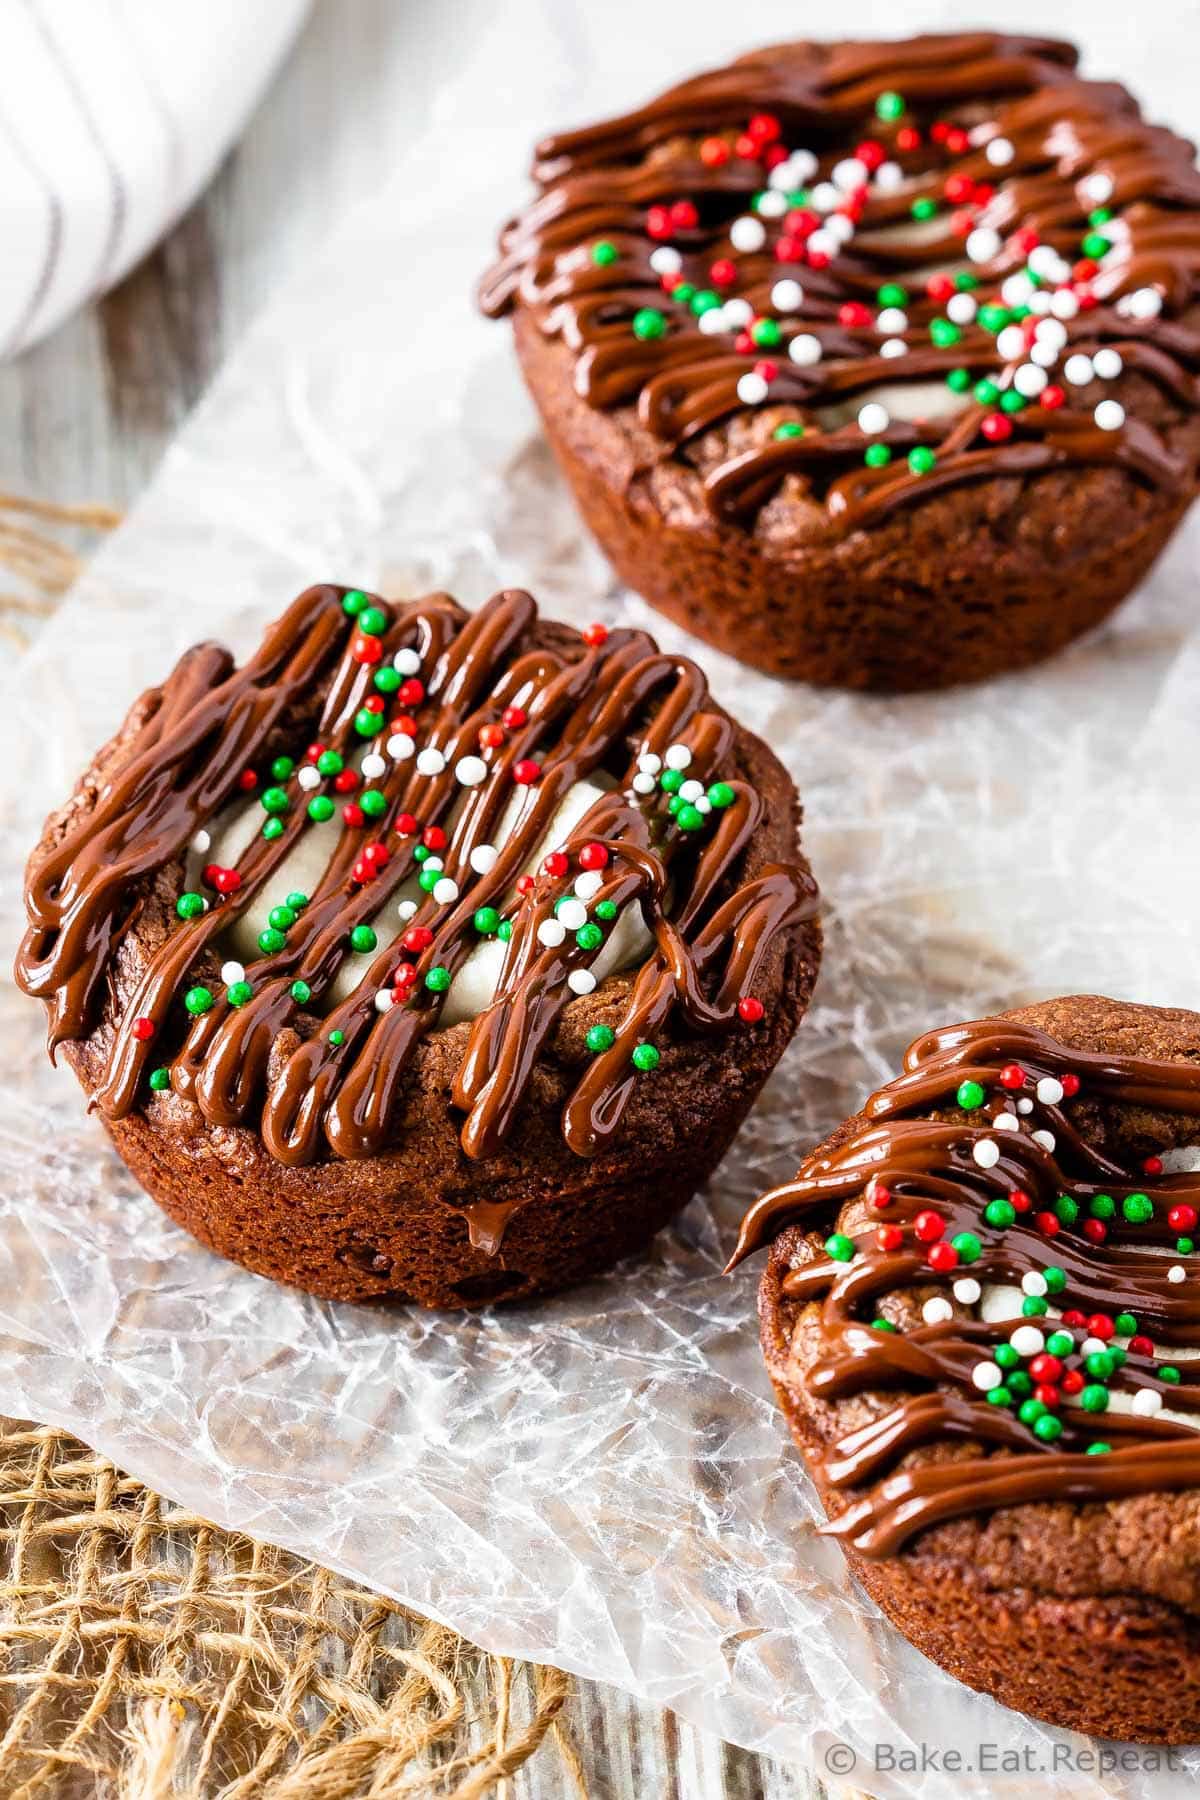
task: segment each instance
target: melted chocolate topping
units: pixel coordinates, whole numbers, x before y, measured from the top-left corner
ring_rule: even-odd
[[[89,808],[75,811],[33,858],[26,879],[27,929],[16,964],[20,986],[48,1004],[50,1049],[103,1028],[104,1068],[91,1102],[113,1121],[146,1103],[148,1085],[172,1086],[213,1125],[258,1125],[269,1153],[287,1165],[375,1155],[398,1138],[406,1076],[457,972],[485,935],[506,944],[496,996],[471,1023],[453,1089],[465,1152],[486,1159],[509,1138],[538,1061],[625,908],[637,908],[652,942],[607,1045],[589,1061],[564,1109],[563,1136],[576,1154],[591,1157],[618,1129],[643,1060],[674,1015],[697,1033],[742,1028],[740,1011],[774,941],[816,913],[816,886],[799,866],[771,864],[739,878],[764,802],[746,780],[724,777],[736,735],[694,662],[661,653],[645,633],[600,628],[547,641],[528,593],[504,591],[471,616],[446,595],[390,607],[355,590],[315,587],[300,596],[240,669],[218,645],[191,650],[145,705],[143,722]],[[163,931],[145,931],[135,981],[116,973],[123,940],[144,914],[157,877],[177,881],[197,835],[226,809],[258,791],[266,821],[232,870],[208,866],[210,897],[184,892]],[[328,833],[328,862],[312,895],[290,895],[238,980],[213,978],[229,922],[264,897],[301,833]],[[524,875],[566,794],[588,776],[614,781],[535,876]],[[406,908],[407,932],[377,949],[371,919],[383,919],[401,887],[429,868],[430,844],[443,851],[442,868]],[[363,975],[346,999],[329,993],[347,958],[361,960]],[[565,899],[589,916],[586,928],[562,930],[554,918]],[[500,824],[516,798],[521,806],[506,836]],[[366,749],[365,788],[352,758]],[[478,1220],[480,1243],[499,1236]],[[350,796],[339,820],[332,796]]]
[[[841,1502],[827,1530],[866,1557],[892,1556],[917,1532],[956,1516],[1039,1500],[1088,1501],[1200,1485],[1200,1363],[1171,1353],[1200,1350],[1200,1257],[1190,1254],[1200,1203],[1200,1172],[1164,1172],[1153,1156],[1137,1171],[1123,1167],[1073,1122],[1073,1093],[1200,1119],[1200,1064],[1073,1050],[1030,1026],[992,1019],[926,1034],[907,1050],[904,1073],[869,1099],[864,1126],[806,1160],[793,1181],[757,1201],[744,1220],[733,1264],[766,1243],[788,1222],[847,1208],[825,1249],[783,1275],[784,1298],[819,1308],[819,1352],[803,1378],[811,1394],[826,1403],[868,1393],[882,1408],[871,1421],[828,1443],[817,1459],[818,1480]],[[1010,1317],[986,1319],[978,1308],[998,1289],[1018,1290]],[[904,1467],[906,1453],[933,1444],[953,1452],[943,1459]]]
[[[1197,408],[1200,340],[1190,317],[1200,269],[1200,182],[1189,143],[1145,122],[1122,86],[1079,80],[1069,44],[979,32],[892,42],[776,46],[686,81],[624,118],[545,139],[534,156],[539,195],[501,234],[501,258],[481,285],[481,306],[494,317],[519,305],[573,352],[576,391],[595,408],[636,407],[635,477],[660,460],[693,460],[713,514],[748,521],[780,490],[823,502],[832,528],[848,530],[957,483],[1092,464],[1117,464],[1151,486],[1182,493],[1195,481],[1194,459],[1134,409],[1139,378],[1165,395],[1169,417]],[[948,383],[951,397],[936,417],[854,416],[872,389],[928,380]]]

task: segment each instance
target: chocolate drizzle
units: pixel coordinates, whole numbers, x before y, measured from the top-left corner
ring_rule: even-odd
[[[833,1502],[830,1533],[866,1557],[893,1556],[916,1532],[961,1515],[1038,1500],[1097,1500],[1200,1485],[1200,1361],[1170,1361],[1171,1351],[1200,1351],[1200,1256],[1161,1254],[1178,1236],[1166,1217],[1173,1207],[1200,1209],[1200,1173],[1133,1171],[1114,1159],[1077,1120],[1070,1096],[1054,1098],[1064,1076],[1079,1080],[1081,1100],[1154,1109],[1200,1122],[1200,1064],[1073,1050],[1028,1025],[995,1018],[927,1034],[909,1047],[903,1075],[870,1097],[862,1126],[806,1160],[794,1181],[758,1200],[743,1222],[733,1264],[768,1242],[786,1224],[833,1217],[855,1243],[850,1261],[815,1251],[782,1275],[781,1296],[795,1307],[816,1306],[817,1351],[802,1380],[818,1403],[867,1394],[880,1409],[872,1420],[825,1444],[816,1457],[818,1480]],[[1138,1325],[1110,1382],[1112,1394],[1154,1396],[1190,1421],[1069,1403],[1064,1392],[1052,1402],[1062,1435],[1042,1443],[1013,1407],[991,1404],[972,1375],[1021,1325],[1069,1331],[1076,1347],[1059,1358],[1064,1373],[1087,1365],[1083,1345],[1099,1317],[1103,1331],[1125,1312]],[[965,1275],[993,1293],[1052,1266],[1065,1278],[1043,1315],[988,1320],[955,1297],[951,1316],[923,1323],[920,1294],[949,1295]],[[980,1241],[978,1260],[938,1273],[913,1223],[931,1210],[945,1222],[944,1243],[966,1232]],[[1015,1195],[1024,1207],[1006,1228],[987,1223],[984,1208]],[[1135,1225],[1124,1220],[1124,1203],[1132,1194],[1153,1201],[1153,1217]],[[978,1108],[955,1108],[962,1083],[977,1083],[987,1096]],[[907,1453],[932,1444],[953,1450],[947,1458],[904,1465]],[[908,1301],[901,1329],[881,1330],[875,1320],[897,1317],[896,1301]],[[1082,1234],[1083,1221],[1108,1217],[1101,1242]],[[876,1231],[893,1226],[894,1247],[879,1246]],[[1018,1128],[998,1129],[1001,1113],[1016,1119]],[[1012,1069],[1025,1075],[1014,1093]],[[1018,1112],[1017,1093],[1033,1105]],[[1098,1439],[1111,1447],[1089,1455]]]
[[[1200,340],[1191,319],[1200,268],[1200,181],[1188,142],[1145,121],[1122,86],[1078,79],[1073,48],[1051,40],[979,32],[890,43],[777,46],[684,82],[623,118],[545,139],[534,158],[538,195],[502,232],[500,259],[481,285],[481,306],[494,317],[520,306],[573,353],[576,392],[595,408],[636,410],[634,480],[660,460],[693,461],[713,515],[748,523],[781,488],[823,502],[831,529],[848,531],[959,483],[1087,465],[1118,465],[1145,484],[1178,495],[1195,482],[1195,457],[1162,426],[1197,409]],[[1023,400],[1013,378],[1028,357],[1036,318],[1010,307],[1030,328],[1018,352],[974,318],[945,343],[943,305],[924,291],[930,274],[967,268],[963,236],[977,227],[996,236],[994,254],[974,259],[981,299],[996,299],[1005,280],[1025,269],[1031,243],[1070,266],[1059,287],[1072,297],[1060,359],[1114,349],[1121,359],[1114,387],[1098,379],[1064,390],[1051,362],[1050,387]],[[790,153],[811,151],[820,184],[868,137],[897,176],[890,186],[860,189],[851,238],[813,258],[787,231],[740,251],[730,227],[747,224],[771,173],[749,127],[766,116]],[[964,385],[942,417],[895,418],[872,436],[835,411],[883,386],[944,379],[955,370]],[[688,302],[715,285],[714,267],[724,269],[717,301],[742,300],[755,328],[707,330]],[[889,330],[872,316],[844,323],[845,302],[864,302],[873,315],[880,283],[913,283],[900,326]],[[679,263],[662,275],[650,215],[684,201],[695,213],[667,234]],[[1089,265],[1078,261],[1100,181],[1108,195],[1108,249]],[[983,197],[942,216],[932,236],[911,226],[913,204],[942,206],[949,190]],[[1120,428],[1096,423],[1097,402],[1112,393],[1129,402]],[[640,341],[632,322],[646,308],[662,313],[665,335]],[[903,120],[873,116],[881,91],[901,89]],[[974,386],[986,378],[1015,406],[999,417]],[[802,282],[802,299],[785,312],[773,293],[778,281]],[[1155,421],[1136,412],[1148,385],[1160,394]],[[886,465],[865,466],[863,450],[872,443],[892,453]],[[816,359],[791,360],[793,340],[817,341]],[[936,466],[914,471],[904,457],[932,448]],[[930,130],[960,120],[954,149]],[[764,369],[761,391],[747,401],[740,383]],[[998,141],[1008,161],[988,158]]]
[[[763,802],[746,780],[726,777],[736,733],[693,662],[661,653],[645,633],[614,629],[588,645],[563,628],[541,627],[530,595],[506,590],[470,616],[446,595],[378,610],[379,636],[365,647],[344,607],[346,591],[322,585],[302,594],[243,666],[212,644],[190,651],[143,706],[143,722],[90,807],[71,812],[30,863],[25,896],[30,923],[16,961],[19,985],[48,1004],[50,1049],[102,1030],[103,1070],[91,1102],[112,1121],[145,1104],[149,1072],[169,1061],[171,1084],[212,1126],[258,1125],[268,1151],[285,1165],[376,1155],[400,1133],[405,1084],[424,1036],[437,1025],[443,994],[423,981],[433,968],[455,975],[480,940],[476,912],[491,907],[511,925],[495,999],[471,1022],[453,1090],[466,1154],[487,1159],[509,1139],[533,1074],[575,993],[567,979],[596,961],[597,949],[538,936],[571,885],[545,870],[516,887],[571,786],[595,774],[616,784],[593,803],[563,846],[572,880],[585,844],[607,852],[594,901],[639,909],[654,946],[630,983],[610,1049],[589,1061],[564,1109],[563,1136],[576,1154],[590,1157],[618,1130],[635,1078],[630,1056],[675,1017],[697,1033],[732,1029],[773,944],[816,912],[815,885],[799,866],[767,864],[743,878]],[[200,915],[146,935],[133,983],[115,969],[123,938],[145,912],[154,883],[177,882],[195,834],[239,799],[247,774],[287,748],[297,754],[278,835],[256,835],[237,863],[238,884]],[[286,934],[286,943],[245,966],[247,997],[220,992],[190,1021],[181,994],[219,964],[221,934],[264,894],[302,832],[328,832],[329,854],[321,880]],[[425,893],[410,925],[429,929],[406,996],[379,1008],[402,952],[399,941],[362,958],[363,977],[345,999],[330,995],[355,928],[383,916],[421,865],[404,814],[445,830],[444,874],[458,892],[449,902]],[[377,755],[381,816],[371,821],[382,855],[364,871],[361,832],[312,822],[306,804],[315,764],[295,739],[301,729],[348,760],[360,745]],[[363,746],[364,708],[379,702],[373,675],[399,653],[423,671],[415,741],[439,754],[436,771],[392,750],[394,721]],[[690,752],[689,777],[723,787],[703,829],[681,830],[668,792],[635,784],[640,759],[659,757],[672,745]],[[472,853],[494,842],[498,855],[479,873]],[[500,823],[517,795],[521,807],[506,837]],[[503,1223],[478,1221],[481,1239],[498,1236]],[[480,765],[466,782],[463,758]]]

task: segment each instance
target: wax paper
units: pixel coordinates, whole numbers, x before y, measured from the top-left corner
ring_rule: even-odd
[[[634,619],[700,659],[719,693],[776,746],[805,794],[807,846],[827,898],[826,962],[809,1018],[713,1183],[643,1257],[548,1305],[459,1317],[322,1304],[222,1264],[168,1222],[121,1169],[68,1073],[45,1064],[40,1010],[7,987],[0,998],[0,1409],[69,1426],[150,1483],[208,1515],[333,1565],[445,1621],[497,1652],[540,1658],[625,1687],[735,1741],[889,1795],[1172,1795],[1184,1776],[1051,1765],[1087,1747],[967,1692],[908,1647],[849,1580],[771,1399],[756,1344],[754,1264],[720,1274],[742,1208],[893,1069],[907,1039],[928,1025],[1078,989],[1200,1007],[1196,774],[1200,759],[1200,640],[1194,630],[1196,529],[1185,528],[1142,591],[1103,631],[1036,672],[968,691],[890,701],[823,693],[757,676],[691,642],[614,584],[558,481],[515,373],[506,330],[474,316],[471,288],[539,127],[630,102],[676,69],[737,46],[738,20],[666,4],[651,35],[631,5],[543,8],[520,0],[463,33],[463,69],[437,102],[435,130],[271,306],[175,444],[150,492],[16,670],[3,702],[3,940],[19,934],[19,869],[41,821],[136,692],[200,634],[226,638],[243,652],[296,589],[327,577],[403,595],[444,585],[471,604],[516,581],[572,621]],[[1191,76],[1097,8],[1066,7],[1186,125]],[[895,1769],[925,1741],[939,1755],[957,1746],[972,1773]],[[767,4],[754,20],[760,40],[787,34],[795,9]],[[875,26],[899,29],[915,15],[895,6]],[[1005,1774],[1001,1753],[1035,1758],[1019,1775]]]

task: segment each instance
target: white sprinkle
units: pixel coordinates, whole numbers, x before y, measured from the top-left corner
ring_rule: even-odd
[[[1059,356],[1059,350],[1057,346],[1049,342],[1039,340],[1034,343],[1029,352],[1030,360],[1037,366],[1048,369],[1053,367]]]
[[[432,891],[432,896],[435,902],[440,905],[450,904],[459,897],[459,887],[456,881],[448,877],[442,877],[435,885]]]
[[[587,922],[587,909],[580,900],[568,898],[559,905],[556,911],[556,917],[567,931],[577,931]]]
[[[965,247],[968,258],[973,262],[982,264],[989,262],[998,255],[1002,246],[1002,241],[998,233],[991,227],[977,227],[967,237]]]
[[[880,356],[886,358],[894,358],[907,354],[908,347],[905,341],[899,338],[890,338],[881,344],[879,351]]]
[[[973,1385],[979,1390],[987,1392],[1001,1385],[1003,1380],[1002,1372],[994,1362],[982,1361],[973,1367],[971,1377]]]
[[[703,815],[707,815],[713,810],[711,802],[706,795],[700,794],[693,802],[697,810]]]
[[[786,192],[794,188],[798,183],[794,170],[795,152],[789,161],[779,163],[769,171],[767,178],[769,188]]]
[[[403,675],[410,676],[416,674],[421,665],[421,659],[416,650],[410,647],[406,647],[397,651],[393,659],[393,667]]]
[[[956,324],[965,325],[974,321],[977,311],[977,303],[972,294],[963,292],[953,294],[946,303],[945,310],[947,316]]]
[[[476,787],[486,779],[488,772],[487,765],[482,758],[474,755],[468,755],[459,759],[455,767],[455,774],[459,782],[466,787]]]
[[[396,909],[398,917],[405,923],[414,916],[418,909],[418,903],[412,899],[404,899],[399,902]]]
[[[737,383],[737,397],[745,405],[756,405],[766,400],[769,390],[769,384],[763,376],[752,371],[741,376]]]
[[[1018,367],[1014,373],[1013,385],[1020,394],[1028,398],[1033,398],[1040,394],[1047,385],[1048,378],[1044,370],[1031,362]]]
[[[734,297],[725,302],[723,310],[725,319],[728,325],[734,328],[749,324],[754,316],[754,312],[748,301],[738,297]]]
[[[848,243],[855,234],[855,228],[853,222],[842,213],[832,213],[825,221],[824,232],[835,239],[840,244]],[[819,234],[814,233],[814,238]]]
[[[636,773],[632,779],[631,785],[634,792],[641,795],[648,795],[654,793],[657,784],[654,776],[648,773]]]
[[[706,335],[716,335],[731,329],[723,307],[718,306],[710,308],[700,315],[696,322],[699,330]]]
[[[1013,1348],[1023,1357],[1030,1357],[1039,1353],[1044,1349],[1045,1341],[1043,1332],[1033,1325],[1023,1325],[1016,1328],[1012,1333],[1009,1340]]]
[[[858,413],[857,422],[860,429],[865,435],[877,435],[886,430],[890,422],[890,416],[884,406],[874,401],[863,406]]]
[[[1024,271],[1018,271],[1006,278],[1001,287],[1001,299],[1005,305],[1014,307],[1025,305],[1034,289],[1034,283]]]
[[[566,935],[566,927],[556,918],[551,918],[542,921],[537,928],[537,938],[544,946],[552,948],[558,947],[564,942]]]
[[[499,852],[494,845],[484,843],[475,846],[470,853],[469,860],[471,868],[476,872],[482,874],[489,873],[497,861]]]
[[[1009,325],[1002,329],[996,339],[996,347],[999,354],[1005,361],[1012,361],[1023,356],[1025,349],[1025,336],[1019,325]]]
[[[797,182],[789,182],[788,186],[804,185],[817,172],[818,159],[810,149],[797,149],[792,152],[789,161],[789,170],[799,178]]]
[[[1068,339],[1067,329],[1061,321],[1050,317],[1040,318],[1034,329],[1037,341],[1046,343],[1058,348],[1064,347]]]
[[[907,314],[898,307],[886,307],[877,314],[875,321],[876,331],[882,335],[889,336],[904,332],[908,326]]]
[[[1157,316],[1162,311],[1162,296],[1155,288],[1144,287],[1124,298],[1123,302],[1118,303],[1120,310],[1127,311],[1131,317],[1146,319]]]
[[[1055,317],[1066,320],[1073,318],[1078,314],[1079,304],[1077,296],[1069,289],[1063,288],[1055,291],[1051,297],[1051,310]]]
[[[943,1297],[938,1296],[927,1299],[922,1308],[922,1316],[925,1323],[933,1325],[945,1322],[954,1316],[952,1304]]]
[[[1061,1082],[1053,1077],[1046,1077],[1039,1080],[1036,1087],[1036,1098],[1045,1105],[1057,1105],[1064,1097],[1064,1088]]]
[[[1076,353],[1068,357],[1063,367],[1064,378],[1073,386],[1087,386],[1095,376],[1091,359],[1082,353]]]
[[[1092,360],[1095,373],[1100,379],[1111,380],[1119,376],[1123,368],[1123,359],[1116,349],[1104,346],[1095,353]]]
[[[416,760],[416,766],[418,773],[427,776],[435,776],[441,774],[445,768],[445,757],[441,751],[433,747],[427,747],[418,754]]]
[[[1026,1116],[1032,1113],[1034,1108],[1034,1102],[1025,1096],[1017,1101],[1017,1110],[1021,1115]]]
[[[245,967],[238,961],[227,961],[221,968],[221,981],[228,986],[241,981],[245,979]]]
[[[673,246],[661,245],[655,248],[648,259],[652,270],[659,275],[668,275],[678,273],[682,266],[682,256]]]
[[[964,1277],[954,1282],[952,1291],[956,1300],[965,1305],[973,1305],[980,1299],[982,1290],[978,1281],[971,1277]]]
[[[810,194],[810,204],[818,213],[829,214],[841,201],[841,192],[830,182],[820,182],[813,187]]]
[[[889,160],[881,164],[875,171],[874,185],[881,193],[894,191],[903,184],[905,178],[903,169],[898,163]]]
[[[1022,1291],[1027,1295],[1040,1297],[1045,1295],[1048,1290],[1048,1285],[1044,1276],[1036,1270],[1030,1270],[1023,1275],[1021,1282]]]
[[[603,884],[603,875],[598,871],[588,870],[578,876],[573,885],[573,891],[578,898],[586,902],[592,899],[600,889]]]
[[[571,971],[567,977],[567,984],[571,991],[577,995],[585,995],[594,991],[597,984],[595,975],[589,969],[577,969]]]
[[[800,333],[791,339],[788,349],[790,359],[798,365],[807,366],[819,363],[822,357],[822,345],[817,337],[808,333]]]
[[[415,740],[407,734],[401,733],[394,733],[387,739],[385,747],[389,756],[398,761],[407,760],[413,756],[415,749]]]
[[[757,211],[761,217],[775,219],[782,217],[789,209],[789,203],[785,193],[771,189],[762,194],[758,202]]]
[[[1114,185],[1111,176],[1098,171],[1087,176],[1080,184],[1081,197],[1095,206],[1104,204],[1112,196]]]
[[[1108,1346],[1105,1340],[1088,1335],[1082,1342],[1080,1346],[1080,1354],[1085,1356],[1107,1351]]]
[[[1027,302],[1030,312],[1035,315],[1049,315],[1051,307],[1051,295],[1043,289],[1035,289]]]
[[[694,802],[704,795],[705,791],[703,783],[691,777],[683,782],[678,790],[681,801],[689,803]]]
[[[822,229],[813,233],[808,240],[809,252],[832,259],[837,256],[840,248],[839,240],[830,229]]]
[[[205,853],[211,846],[211,835],[206,829],[200,829],[193,836],[191,840],[191,849],[198,853]],[[317,780],[321,779],[318,774]]]
[[[376,1010],[382,1013],[390,1010],[394,1002],[393,992],[385,987],[376,991],[375,1002]]]
[[[1057,251],[1050,244],[1040,244],[1031,249],[1026,259],[1028,268],[1039,277],[1052,279],[1061,259]]]
[[[835,164],[831,172],[832,182],[841,190],[848,193],[865,186],[870,178],[870,172],[866,165],[856,158],[846,158]]]
[[[363,758],[360,766],[361,772],[366,779],[373,780],[386,774],[387,764],[383,757],[372,751]]]
[[[1126,415],[1123,406],[1114,399],[1105,399],[1097,405],[1094,412],[1094,421],[1101,430],[1112,431],[1120,429],[1125,422]]]
[[[974,1144],[972,1154],[975,1161],[980,1167],[987,1168],[995,1166],[1000,1159],[1000,1146],[992,1139],[981,1139]]]
[[[655,753],[647,751],[640,754],[637,759],[637,766],[643,773],[658,774],[662,767],[662,757]]]
[[[994,1129],[1006,1131],[1019,1131],[1019,1122],[1015,1114],[1010,1111],[1005,1110],[998,1113],[992,1121]]]
[[[754,253],[762,248],[766,239],[766,230],[760,219],[750,215],[746,215],[735,220],[730,229],[730,240],[734,248],[743,253]]]
[[[1034,1131],[1031,1135],[1034,1142],[1051,1154],[1055,1150],[1056,1140],[1054,1134],[1048,1130],[1043,1129]]]
[[[1143,1417],[1151,1417],[1156,1415],[1162,1410],[1163,1404],[1162,1396],[1152,1389],[1142,1388],[1134,1394],[1131,1404],[1131,1413]]]
[[[994,167],[1004,167],[1011,163],[1015,155],[1015,150],[1011,141],[1001,136],[997,136],[988,141],[985,150],[986,161]]]
[[[444,860],[441,856],[429,855],[421,865],[423,871],[427,871],[440,872],[444,867]]]
[[[784,279],[774,284],[771,291],[771,302],[774,309],[780,312],[796,312],[803,306],[804,294],[801,285],[793,279]]]
[[[676,742],[669,746],[665,753],[664,761],[668,769],[683,770],[690,766],[693,759],[693,753],[690,747],[682,742]]]
[[[1171,1266],[1167,1272],[1167,1278],[1170,1283],[1175,1284],[1183,1283],[1187,1277],[1187,1271],[1184,1265],[1177,1264]]]

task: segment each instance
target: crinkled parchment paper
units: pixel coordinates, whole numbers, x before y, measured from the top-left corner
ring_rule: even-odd
[[[0,1046],[0,1408],[69,1426],[171,1496],[385,1589],[497,1651],[540,1658],[622,1685],[753,1748],[821,1763],[839,1739],[861,1755],[856,1779],[881,1794],[997,1793],[1001,1777],[876,1772],[870,1745],[997,1746],[1043,1759],[1066,1740],[958,1687],[906,1646],[847,1580],[839,1552],[816,1535],[814,1502],[769,1396],[755,1340],[755,1267],[719,1274],[742,1207],[892,1069],[906,1040],[927,1025],[1070,989],[1200,1006],[1200,866],[1194,796],[1200,759],[1200,665],[1193,528],[1106,631],[1031,676],[940,697],[869,701],[773,683],[689,643],[721,693],[780,750],[806,795],[808,847],[830,909],[826,964],[812,1013],[714,1184],[642,1260],[545,1307],[456,1318],[323,1305],[221,1264],[167,1222],[124,1174],[68,1074],[45,1065],[40,1011],[5,988]],[[633,73],[634,7],[542,8],[518,0],[465,45],[462,77],[439,102],[437,132],[268,312],[181,436],[149,494],[18,669],[3,706],[3,942],[16,943],[20,866],[42,818],[137,691],[198,635],[226,636],[243,652],[296,589],[323,576],[403,594],[444,585],[470,602],[519,581],[564,617],[655,620],[611,581],[556,479],[510,359],[507,332],[474,317],[471,290],[537,128],[631,99],[674,68],[733,46],[736,19],[698,40],[698,11],[669,7]],[[1182,1777],[1061,1772],[1023,1775],[1022,1793],[1168,1795]],[[1122,62],[1187,124],[1188,74],[1161,75],[1145,46]],[[754,24],[760,40],[787,34],[789,7],[769,5]]]

